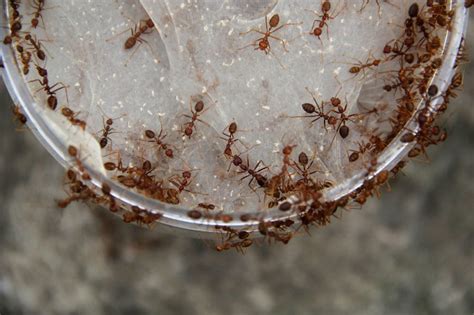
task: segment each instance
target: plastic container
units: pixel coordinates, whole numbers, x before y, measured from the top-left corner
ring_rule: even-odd
[[[91,177],[91,183],[99,188],[105,182],[112,188],[112,194],[126,207],[134,206],[163,214],[158,223],[173,228],[177,228],[182,232],[200,232],[204,234],[222,232],[215,228],[216,225],[230,227],[239,230],[244,229],[250,232],[258,231],[258,226],[261,221],[269,221],[282,220],[296,216],[295,213],[282,212],[276,208],[263,212],[257,212],[250,209],[246,212],[240,212],[234,215],[232,221],[226,222],[205,219],[193,220],[188,215],[189,209],[171,205],[147,198],[116,183],[95,168],[87,159],[83,164]],[[1,59],[4,66],[2,73],[5,84],[8,89],[13,100],[18,105],[28,118],[28,126],[36,137],[55,159],[65,167],[71,167],[71,160],[67,152],[67,146],[58,135],[57,130],[53,130],[48,123],[36,109],[35,100],[31,94],[20,72],[12,46],[0,45]],[[454,74],[453,70],[458,50],[466,30],[468,13],[464,6],[464,1],[452,1],[456,11],[452,30],[448,35],[444,45],[443,64],[431,82],[439,87],[440,92],[445,91]],[[390,170],[405,158],[414,144],[399,141],[400,135],[391,142],[391,143],[378,158],[378,165],[374,168],[373,177],[384,170]],[[324,200],[336,200],[349,194],[361,186],[366,178],[366,170],[361,170],[358,174],[332,188],[325,190],[324,195]],[[8,21],[7,2],[3,0],[1,10],[3,24]],[[417,127],[416,121],[412,121],[406,127],[415,131]],[[0,28],[0,39],[7,35],[7,29]],[[434,99],[431,106],[436,109],[441,103]],[[240,219],[247,213],[251,219],[244,222]]]

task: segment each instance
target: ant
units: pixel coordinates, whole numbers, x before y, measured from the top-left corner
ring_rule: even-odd
[[[43,9],[45,4],[45,0],[33,0],[33,2],[32,6],[35,10],[33,19],[31,20],[31,24],[33,28],[36,28],[38,26],[39,22],[39,18],[41,18],[44,26],[44,21],[41,12]]]
[[[201,208],[207,210],[213,210],[217,207],[213,204],[205,203],[199,203],[198,206],[198,208]]]
[[[62,115],[66,117],[72,125],[78,126],[79,127],[84,130],[85,130],[86,126],[86,122],[82,120],[76,118],[76,117],[79,113],[80,112],[76,113],[68,107],[63,107],[61,110]]]
[[[307,185],[311,183],[313,183],[313,180],[309,177],[312,175],[320,171],[318,170],[310,171],[313,165],[315,160],[315,155],[310,162],[306,153],[305,152],[301,152],[298,157],[298,163],[293,163],[292,168],[296,169],[295,170],[301,178],[298,182]]]
[[[278,14],[274,14],[268,22],[268,16],[265,16],[265,24],[266,30],[263,32],[257,29],[252,29],[246,32],[240,33],[241,36],[253,32],[261,34],[263,37],[257,39],[253,42],[246,46],[240,49],[244,49],[250,46],[254,46],[255,50],[259,50],[265,52],[265,54],[271,53],[270,38],[278,40],[282,45],[283,48],[287,53],[288,51],[286,47],[286,42],[282,39],[273,35],[273,34],[286,26],[295,25],[299,25],[296,23],[288,23],[278,26],[280,23],[280,17]]]
[[[82,178],[85,180],[89,180],[91,179],[89,175],[86,171],[80,158],[79,157],[79,153],[78,149],[74,146],[73,145],[69,145],[67,151],[69,155],[70,156],[74,159],[77,166],[77,167],[82,175]]]
[[[36,65],[36,69],[42,80],[36,79],[29,81],[30,83],[34,82],[38,82],[42,87],[36,91],[44,90],[48,96],[47,101],[48,106],[51,110],[55,110],[58,104],[58,100],[56,94],[59,91],[64,89],[66,94],[66,98],[68,99],[66,86],[61,82],[56,83],[50,87],[48,77],[48,73],[46,69]]]
[[[254,168],[251,168],[250,165],[249,160],[247,155],[247,164],[241,163],[239,166],[241,170],[240,174],[241,173],[246,173],[248,174],[240,179],[242,181],[249,177],[251,177],[250,181],[248,184],[251,189],[255,191],[251,186],[251,183],[255,180],[256,180],[259,186],[262,187],[266,187],[268,182],[267,178],[259,173],[269,168],[268,166],[265,166],[259,169],[258,168],[260,164],[263,164],[263,161],[261,160],[256,164]]]
[[[44,20],[42,15],[42,11],[49,9],[50,9],[53,7],[45,9],[46,8],[44,8],[46,0],[33,0],[33,2],[31,5],[35,10],[33,14],[32,13],[33,17],[31,21],[31,25],[33,28],[37,28],[39,24],[39,20],[40,18],[43,25],[44,27],[45,25]]]
[[[41,41],[36,39],[31,36],[31,34],[28,34],[24,37],[28,44],[32,46],[35,51],[38,58],[43,61],[46,59],[46,55],[44,51],[41,47]]]
[[[360,63],[356,64],[349,69],[349,73],[354,74],[356,77],[362,71],[365,77],[365,69],[372,68],[370,67],[375,67],[379,66],[382,62],[382,60],[373,58],[371,60],[371,55],[369,52],[369,56],[365,64],[359,61],[359,62]]]
[[[308,11],[312,12],[320,18],[321,19],[315,19],[311,28],[310,35],[314,35],[316,37],[322,42],[320,37],[322,34],[324,28],[326,25],[326,30],[328,38],[329,36],[329,26],[327,22],[332,19],[334,19],[342,12],[342,8],[340,12],[333,16],[330,15],[329,12],[331,9],[331,2],[326,0],[321,3],[321,8],[322,14],[318,13],[317,11],[313,11],[309,10]],[[318,24],[317,28],[315,25]]]
[[[191,193],[195,193],[185,188],[187,187],[191,184],[192,180],[193,180],[191,171],[183,171],[181,175],[181,177],[177,175],[174,175],[169,178],[168,181],[175,186],[176,186],[179,192],[180,193],[184,191],[190,192]]]
[[[16,47],[16,49],[19,54],[21,61],[21,62],[23,65],[23,69],[22,71],[25,76],[29,73],[30,69],[31,58],[32,56],[31,52],[28,51],[24,49],[25,48],[21,45],[19,43]]]
[[[142,43],[149,45],[147,41],[141,37],[142,35],[151,33],[154,29],[154,23],[152,19],[148,18],[148,19],[140,21],[139,23],[135,24],[135,27],[130,29],[131,33],[131,36],[127,38],[124,44],[124,49],[127,50],[131,49],[137,45],[137,41],[139,43],[128,59],[130,60],[136,52]],[[124,32],[117,34],[118,36]],[[127,63],[124,65],[127,65],[128,61],[127,59]]]
[[[307,92],[311,95],[315,104],[307,103],[302,104],[302,109],[309,115],[303,116],[292,116],[289,118],[315,118],[311,121],[311,125],[321,119],[323,119],[324,127],[326,130],[326,123],[332,124],[336,123],[335,118],[329,115],[330,111],[327,113],[325,113],[324,108],[324,101],[319,104],[319,103],[314,96],[309,90],[310,89],[306,88]],[[332,101],[336,102],[336,98]]]
[[[109,141],[112,142],[111,138],[109,136],[117,132],[113,131],[115,130],[112,126],[114,122],[114,120],[116,120],[126,115],[124,115],[114,118],[109,118],[105,119],[105,115],[102,110],[101,110],[104,115],[103,118],[103,129],[98,133],[102,133],[99,142],[101,149],[103,149],[107,146]]]
[[[145,140],[148,142],[154,143],[158,146],[159,150],[162,149],[165,151],[165,155],[169,158],[173,158],[174,157],[174,153],[172,149],[167,147],[169,145],[163,142],[167,135],[163,134],[163,130],[161,128],[158,136],[154,131],[150,130],[145,130],[145,137],[151,140]]]
[[[184,129],[184,135],[188,137],[190,139],[196,127],[196,122],[198,121],[207,125],[208,124],[199,118],[203,113],[209,109],[207,107],[205,110],[205,106],[203,101],[197,101],[194,107],[194,111],[191,107],[191,110],[192,116],[188,115],[183,115],[186,117],[191,119],[192,120],[188,122],[183,125]]]
[[[147,42],[145,40],[141,38],[142,33],[143,34],[147,34],[153,31],[154,27],[154,23],[151,18],[141,22],[135,25],[135,29],[131,29],[131,33],[132,35],[125,41],[124,46],[125,49],[129,49],[133,48],[136,44],[138,41],[141,45],[142,42]]]
[[[235,134],[237,131],[238,125],[234,122],[233,122],[227,127],[228,133],[228,135],[224,130],[223,135],[228,138],[226,138],[220,137],[227,142],[226,146],[224,150],[224,155],[227,157],[232,158],[233,154],[232,149],[233,144],[237,141],[239,141],[240,140],[235,138]]]
[[[20,14],[19,10],[20,2],[19,0],[9,0],[9,4],[12,9],[12,13],[10,25],[10,34],[5,36],[3,42],[5,45],[9,45],[13,43],[13,38],[20,38],[19,32],[21,31],[22,27],[21,19],[22,17]]]
[[[340,104],[340,100],[338,98],[334,98],[333,101],[334,101],[333,106],[334,104],[338,104],[340,105],[334,106],[337,108],[330,111],[340,116],[339,117],[339,118],[332,116],[336,119],[334,120],[329,121],[329,125],[330,124],[334,126],[338,123],[336,122],[339,121],[339,124],[336,129],[336,132],[339,132],[340,136],[344,139],[347,138],[350,132],[350,128],[345,123],[349,121],[353,122],[353,117],[358,117],[362,115],[364,115],[359,113],[347,115],[346,114],[348,104],[346,100],[344,107]]]
[[[354,163],[352,162],[356,162],[359,158],[361,154],[362,155],[373,148],[373,144],[372,142],[368,142],[366,143],[360,143],[358,144],[359,148],[358,150],[351,150],[352,153],[349,156],[349,162]]]
[[[21,125],[25,125],[27,123],[27,119],[26,117],[23,113],[22,114],[18,105],[14,105],[13,107],[12,105],[12,112],[16,119]]]

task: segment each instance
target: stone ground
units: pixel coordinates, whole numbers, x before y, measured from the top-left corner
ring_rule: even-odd
[[[62,196],[60,186],[64,173],[59,165],[40,145],[29,132],[16,132],[10,113],[10,99],[3,88],[0,94],[0,270],[0,314],[269,314],[428,314],[474,314],[474,148],[474,63],[466,70],[465,91],[451,106],[453,114],[446,123],[451,136],[444,145],[430,150],[431,162],[412,163],[401,176],[391,183],[392,191],[375,200],[370,201],[363,210],[353,210],[326,228],[312,230],[312,236],[299,236],[287,246],[263,246],[251,248],[244,257],[234,252],[217,253],[208,248],[203,241],[163,234],[159,227],[151,231],[127,225],[101,209],[92,209],[84,205],[74,205],[63,212],[55,207],[54,199]],[[474,49],[474,23],[471,22],[469,44]]]

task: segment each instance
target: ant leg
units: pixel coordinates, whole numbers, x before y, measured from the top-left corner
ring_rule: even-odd
[[[266,36],[266,33],[261,31],[257,29],[252,29],[248,30],[249,31],[239,33],[240,36],[246,35],[250,33],[255,32],[263,35]]]

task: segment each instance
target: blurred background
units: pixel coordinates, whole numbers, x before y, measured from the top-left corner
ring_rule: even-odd
[[[0,314],[329,314],[474,314],[474,77],[474,63],[466,68],[464,93],[452,103],[446,124],[449,134],[448,140],[444,145],[429,149],[430,161],[413,162],[391,184],[391,191],[383,193],[381,198],[369,201],[363,209],[345,212],[340,220],[334,220],[328,227],[311,230],[311,236],[300,235],[288,245],[256,246],[249,249],[244,256],[235,252],[217,253],[201,240],[164,234],[159,226],[152,230],[126,225],[103,209],[76,204],[62,211],[55,206],[55,200],[64,197],[61,187],[65,172],[28,131],[19,130],[11,114],[11,99],[0,82]],[[472,17],[467,42],[474,59],[474,21]]]

